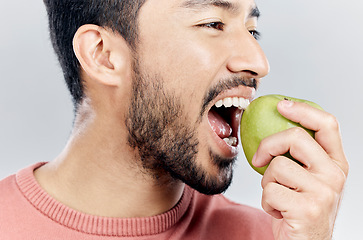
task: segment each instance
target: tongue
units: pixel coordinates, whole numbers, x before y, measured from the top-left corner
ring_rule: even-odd
[[[230,137],[230,136],[232,133],[232,129],[228,123],[215,111],[212,109],[211,109],[208,114],[208,116],[209,122],[213,131],[222,139]]]

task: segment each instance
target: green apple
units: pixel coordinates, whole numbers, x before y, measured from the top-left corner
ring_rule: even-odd
[[[259,97],[251,102],[251,103],[244,112],[242,116],[240,132],[241,136],[241,141],[244,152],[247,159],[252,168],[256,170],[259,173],[263,175],[268,165],[260,168],[257,168],[252,165],[252,159],[262,139],[278,132],[294,127],[302,127],[301,125],[287,119],[280,114],[277,109],[277,104],[282,100],[287,100],[306,103],[314,107],[322,110],[322,108],[316,103],[310,101],[274,94]],[[311,130],[303,128],[313,137],[315,133]],[[285,156],[291,157],[288,152]]]

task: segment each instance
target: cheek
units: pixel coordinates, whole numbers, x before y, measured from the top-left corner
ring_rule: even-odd
[[[158,35],[153,37],[149,35],[147,39],[142,39],[143,44],[141,52],[144,60],[150,70],[160,72],[165,77],[165,81],[171,79],[179,85],[183,86],[183,83],[199,85],[201,81],[211,80],[216,74],[220,68],[221,62],[221,57],[220,53],[216,53],[211,46],[206,45],[204,41],[193,39],[196,37],[175,33],[175,35],[162,37]]]
[[[198,106],[198,112],[200,109],[201,101],[205,93],[215,78],[215,75],[217,67],[213,63],[211,54],[205,49],[194,46],[190,44],[186,44],[182,42],[176,41],[172,44],[166,41],[164,42],[159,42],[154,45],[143,49],[142,64],[148,73],[152,73],[162,77],[165,86],[168,90],[173,91],[182,98],[184,103],[188,106],[188,112],[192,111],[192,106]]]
[[[217,47],[220,42],[211,42],[204,38],[202,38],[196,34],[187,31],[187,34],[176,33],[167,36],[162,32],[151,31],[146,37],[140,39],[141,41],[139,51],[141,63],[140,63],[147,73],[161,77],[168,92],[175,92],[176,96],[181,99],[184,106],[184,110],[188,115],[189,120],[194,123],[199,119],[203,99],[209,88],[218,81],[222,74],[225,60],[225,50]]]
[[[193,116],[199,117],[203,100],[205,95],[212,85],[216,82],[219,66],[213,55],[208,50],[201,47],[197,47],[192,45],[182,45],[181,47],[173,50],[173,56],[177,56],[172,61],[166,62],[166,65],[164,69],[169,69],[165,73],[170,81],[170,85],[177,92],[181,93],[187,106],[188,113]]]

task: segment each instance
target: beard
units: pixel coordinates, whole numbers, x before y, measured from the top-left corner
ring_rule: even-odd
[[[203,110],[201,113],[200,119],[193,124],[188,119],[188,114],[184,109],[181,98],[177,96],[174,92],[167,92],[163,86],[163,79],[156,74],[151,76],[144,73],[140,67],[138,61],[135,61],[131,105],[126,117],[126,125],[128,132],[128,143],[132,149],[137,150],[141,165],[145,172],[161,182],[170,182],[181,181],[198,191],[198,192],[209,195],[222,193],[228,188],[231,183],[233,174],[233,166],[236,159],[226,159],[216,155],[209,149],[209,160],[218,170],[217,174],[209,173],[198,161],[198,147],[200,146],[196,130],[200,122]]]

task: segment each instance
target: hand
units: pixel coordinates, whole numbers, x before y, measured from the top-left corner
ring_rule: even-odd
[[[340,134],[339,125],[334,117],[326,112],[314,108],[306,104],[289,101],[281,101],[278,105],[279,112],[288,119],[299,123],[306,128],[316,131],[314,140],[303,128],[292,128],[266,138],[261,143],[255,155],[253,163],[256,167],[261,167],[269,163],[270,164],[263,177],[262,182],[263,193],[262,200],[262,208],[273,217],[273,230],[275,239],[317,239],[321,240],[331,239],[336,217],[342,196],[349,166],[344,153]],[[283,156],[288,151],[300,164]]]

